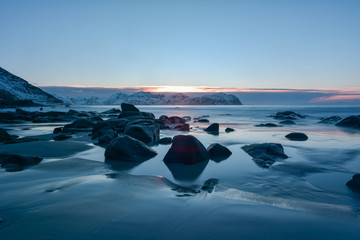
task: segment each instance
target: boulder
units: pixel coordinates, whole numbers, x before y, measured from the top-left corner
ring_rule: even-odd
[[[261,144],[256,144],[246,145],[242,147],[243,150],[252,157],[253,157],[254,162],[259,166],[263,168],[268,168],[279,159],[287,159],[288,157],[284,152],[284,150],[281,144],[273,143],[265,143]]]
[[[59,141],[65,140],[68,139],[72,137],[69,135],[64,134],[60,134],[58,135],[53,138],[53,140],[58,141]]]
[[[1,167],[6,169],[6,171],[20,171],[29,166],[31,166],[39,163],[42,159],[42,158],[34,156],[24,156],[13,154],[8,154],[0,153],[0,161]]]
[[[105,153],[105,158],[111,160],[127,161],[134,162],[142,162],[154,157],[158,154],[151,148],[142,142],[136,139],[131,137],[124,134],[121,135],[114,139],[110,143],[106,148]]]
[[[296,123],[294,121],[290,120],[286,120],[279,122],[279,124],[286,125],[295,125]]]
[[[153,118],[131,118],[125,127],[124,133],[143,142],[147,144],[153,143],[157,143],[159,139],[160,132],[160,128]]]
[[[340,121],[341,122],[336,123],[336,126],[345,127],[353,128],[355,129],[359,129],[360,131],[360,115],[355,115],[347,117]]]
[[[207,150],[209,154],[209,158],[214,161],[219,162],[228,158],[232,153],[228,148],[218,143],[216,143],[208,146]]]
[[[305,118],[305,116],[300,114],[298,114],[292,111],[286,111],[282,112],[277,112],[274,117],[274,119],[287,120],[295,120],[301,118]]]
[[[227,127],[225,130],[226,133],[234,132],[235,130],[232,128]]]
[[[69,132],[90,131],[94,127],[95,123],[86,119],[78,119],[73,122],[73,123],[65,125],[63,131],[63,132],[67,133]]]
[[[5,129],[1,128],[0,129],[0,142],[5,142],[3,141],[11,140],[11,137]]]
[[[345,184],[351,189],[355,191],[356,191],[360,192],[360,174],[357,174],[353,175],[352,179]]]
[[[341,120],[343,119],[339,116],[335,115],[336,116],[330,116],[332,117],[325,118],[320,121],[319,122],[319,123],[326,124],[334,124],[340,121]]]
[[[118,133],[113,130],[114,129],[109,128],[105,128],[100,131],[99,140],[99,144],[104,146],[107,145],[114,139],[118,136]]]
[[[134,105],[126,103],[122,103],[121,106],[122,113],[123,112],[140,112],[139,109],[134,106]]]
[[[208,152],[201,142],[198,139],[191,135],[178,135],[173,138],[172,145],[165,156],[163,162],[168,163],[193,164],[198,162],[207,161],[209,158]]]
[[[217,134],[215,135],[219,134],[219,125],[218,123],[214,123],[212,124],[205,129],[203,130],[211,134]]]
[[[158,144],[167,145],[172,143],[172,138],[170,137],[166,137],[162,138],[158,140]]]
[[[183,131],[190,131],[190,125],[185,122],[187,121],[183,118],[176,116],[167,117],[166,115],[162,115],[159,119],[156,119],[156,121],[159,125],[161,130],[162,129],[169,129]]]
[[[254,126],[256,127],[277,127],[279,126],[273,123],[264,123],[266,124],[260,124]]]
[[[53,134],[56,134],[64,132],[63,131],[63,127],[58,127],[53,130]]]
[[[292,141],[304,141],[308,140],[308,136],[306,134],[298,132],[292,132],[294,133],[290,133],[285,136],[288,139]]]

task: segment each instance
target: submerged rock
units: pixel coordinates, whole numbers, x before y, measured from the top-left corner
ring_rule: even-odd
[[[340,121],[341,122],[336,123],[336,126],[345,127],[353,128],[356,129],[360,129],[360,115],[355,115],[347,117]]]
[[[252,157],[253,157],[254,162],[259,166],[263,168],[268,168],[279,159],[287,159],[288,157],[284,152],[284,150],[281,144],[273,143],[265,143],[261,144],[256,144],[246,145],[241,148]]]
[[[5,129],[1,128],[0,129],[0,142],[5,142],[3,141],[11,140],[11,137]]]
[[[206,180],[204,184],[201,188],[201,190],[206,191],[209,193],[210,193],[214,190],[215,186],[219,183],[219,180],[215,178],[211,178],[207,180]]]
[[[326,124],[334,124],[340,121],[341,120],[343,119],[341,117],[336,115],[337,116],[333,116],[326,118],[325,118],[320,121],[319,122],[319,123]]]
[[[256,127],[277,127],[279,126],[273,123],[264,123],[266,124],[260,124],[254,126]]]
[[[208,152],[201,142],[198,139],[191,135],[178,135],[173,138],[172,145],[165,156],[163,161],[166,163],[174,163],[189,164],[193,164],[198,162],[207,161],[209,158]]]
[[[166,137],[162,138],[158,140],[158,144],[167,145],[172,143],[172,138],[170,137]]]
[[[294,121],[290,120],[286,120],[279,122],[279,124],[286,125],[295,125],[296,123]]]
[[[144,143],[136,139],[122,133],[120,136],[111,141],[109,145],[106,147],[105,154],[105,158],[111,160],[127,161],[134,162],[142,162],[152,158],[157,155],[156,151],[149,147]]]
[[[212,124],[205,129],[203,130],[211,134],[213,134],[218,135],[219,133],[219,125],[218,123],[214,123]]]
[[[285,111],[283,112],[278,112],[275,114],[274,119],[287,120],[295,120],[301,118],[305,118],[305,116],[294,112],[292,111]]]
[[[355,191],[356,191],[360,192],[360,174],[357,174],[353,175],[352,179],[345,184],[351,189]]]
[[[234,132],[235,130],[232,128],[227,127],[225,130],[226,133]]]
[[[292,132],[294,133],[290,133],[285,136],[288,139],[294,141],[304,141],[308,140],[308,136],[306,134],[298,132]]]
[[[216,144],[211,144],[207,149],[207,150],[209,154],[209,158],[214,161],[219,162],[228,158],[232,153],[228,148],[218,143],[214,143]]]
[[[58,141],[59,141],[65,140],[68,139],[72,137],[69,135],[64,134],[60,134],[58,135],[53,138],[53,140]]]
[[[38,164],[42,159],[42,158],[34,156],[24,156],[13,154],[8,154],[0,153],[0,161],[1,167],[6,169],[6,171],[20,171],[27,167]]]

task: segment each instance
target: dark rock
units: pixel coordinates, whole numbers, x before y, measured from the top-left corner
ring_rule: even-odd
[[[295,141],[304,141],[308,140],[308,136],[306,134],[298,132],[292,132],[294,133],[286,134],[288,135],[284,136],[290,140]]]
[[[24,156],[13,154],[8,154],[0,153],[0,161],[1,167],[6,169],[6,171],[20,171],[24,169],[26,167],[34,165],[39,163],[42,159],[43,158],[32,156]]]
[[[273,123],[264,123],[266,124],[260,124],[254,126],[256,127],[277,127],[279,126]]]
[[[279,122],[279,124],[286,125],[295,125],[296,123],[294,121],[290,120],[286,120]]]
[[[215,135],[219,134],[219,125],[218,123],[214,123],[212,124],[208,127],[205,129],[203,130],[211,134],[217,134]]]
[[[82,117],[90,117],[91,115],[89,113],[85,112],[80,112],[74,115],[77,115],[75,116]]]
[[[201,188],[201,190],[206,191],[209,193],[211,193],[214,189],[217,184],[218,184],[219,180],[215,178],[211,178],[207,180],[206,180],[204,184]]]
[[[64,132],[63,131],[63,127],[58,127],[53,130],[53,134],[56,134]]]
[[[167,153],[164,158],[164,163],[175,163],[188,164],[192,164],[203,161],[207,161],[209,158],[208,153],[206,149],[203,145],[198,139],[191,135],[178,135],[173,138],[172,145]]]
[[[100,117],[98,116],[94,116],[90,118],[92,120],[98,122],[105,121]]]
[[[157,155],[155,151],[142,142],[136,139],[131,137],[124,134],[121,134],[120,136],[111,141],[109,145],[106,147],[105,154],[105,159],[124,161],[137,162],[141,162],[150,159]]]
[[[360,174],[356,174],[354,175],[353,175],[352,179],[345,184],[351,189],[355,191],[360,192]]]
[[[286,111],[282,112],[277,112],[275,116],[274,117],[273,115],[274,119],[287,120],[295,120],[301,118],[305,118],[305,116],[300,114],[298,114],[292,111]]]
[[[207,149],[207,150],[209,154],[209,158],[214,161],[219,162],[228,158],[232,153],[228,148],[220,144],[216,143],[215,144],[211,144]]]
[[[208,123],[211,122],[207,119],[200,119],[198,120],[193,120],[196,122],[204,123]]]
[[[142,112],[132,111],[129,111],[125,112],[121,112],[119,116],[117,117],[121,119],[122,118],[139,117],[144,117],[151,118],[155,119],[155,117],[152,113]]]
[[[104,114],[120,114],[121,112],[121,110],[119,109],[112,108],[112,109],[102,112]]]
[[[4,142],[4,144],[11,144],[22,143],[36,141],[40,140],[38,138],[30,137],[22,137],[24,138],[20,138],[9,140]]]
[[[124,133],[143,142],[147,144],[153,143],[157,143],[159,139],[160,129],[159,125],[155,122],[155,119],[151,118],[132,118],[134,119],[130,119],[125,128]]]
[[[64,132],[71,132],[76,131],[74,132],[81,131],[92,131],[90,130],[94,127],[95,123],[86,119],[78,119],[73,122],[73,123],[65,125],[63,131]]]
[[[234,132],[235,130],[232,128],[227,127],[225,130],[226,133]]]
[[[175,126],[175,128],[173,129],[180,131],[190,131],[190,125],[185,123],[186,124],[183,124]]]
[[[133,105],[132,104],[122,103],[121,106],[122,112],[140,112],[138,108],[137,108]]]
[[[118,132],[123,132],[128,121],[129,120],[123,119],[110,119],[105,122],[109,123],[112,128]]]
[[[100,145],[107,145],[114,139],[118,136],[118,133],[113,130],[114,129],[109,128],[105,128],[100,131],[99,142]]]
[[[5,129],[1,128],[0,129],[0,142],[5,142],[3,141],[11,140],[11,137]]]
[[[340,121],[341,122],[336,123],[336,126],[345,127],[353,128],[356,129],[360,129],[360,115],[355,115],[347,117]]]
[[[156,121],[159,125],[161,130],[162,129],[170,129],[182,131],[190,131],[190,125],[188,124],[186,124],[186,120],[177,116],[174,116],[168,117],[164,115],[163,115],[158,119],[156,119]]]
[[[73,115],[80,113],[79,112],[75,110],[71,109],[68,111],[68,114]]]
[[[58,141],[66,140],[67,139],[71,138],[71,136],[63,134],[60,134],[56,136],[53,138],[53,140]]]
[[[279,159],[287,159],[288,157],[284,152],[284,150],[281,144],[273,143],[265,143],[261,144],[256,144],[246,145],[241,148],[252,157],[253,157],[254,162],[259,166],[263,168],[268,168]]]
[[[319,122],[319,123],[326,124],[334,124],[340,121],[341,120],[343,119],[339,116],[330,116],[332,117],[325,118],[320,121]]]
[[[158,144],[167,145],[172,143],[172,138],[170,137],[166,137],[162,138],[158,140]]]
[[[201,119],[211,117],[208,115],[204,115],[199,117],[193,118],[194,121],[197,121]]]
[[[191,117],[189,116],[183,116],[182,118],[187,122],[191,121]]]

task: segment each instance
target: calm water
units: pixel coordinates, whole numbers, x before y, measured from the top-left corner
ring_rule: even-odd
[[[329,239],[338,239],[342,236],[346,236],[350,239],[356,239],[360,236],[354,226],[359,225],[360,195],[348,189],[345,184],[356,173],[360,172],[360,131],[337,127],[331,124],[319,124],[320,119],[336,115],[343,117],[360,114],[360,106],[137,106],[141,111],[152,112],[157,118],[161,115],[199,117],[207,114],[211,123],[195,123],[191,121],[191,134],[195,135],[206,147],[213,143],[220,143],[226,146],[232,151],[232,155],[226,160],[219,163],[212,161],[195,166],[185,166],[180,169],[169,168],[161,161],[171,145],[152,147],[159,153],[156,157],[138,165],[126,166],[122,165],[112,166],[104,166],[104,149],[98,146],[65,159],[46,158],[42,164],[51,163],[68,164],[67,159],[85,159],[84,164],[96,163],[101,165],[92,170],[75,172],[69,177],[74,179],[81,175],[88,174],[97,180],[97,174],[103,171],[129,174],[141,178],[145,176],[165,178],[183,186],[202,185],[204,181],[210,178],[219,178],[219,191],[207,202],[198,199],[190,204],[188,198],[171,198],[161,195],[161,206],[154,205],[160,219],[167,217],[167,212],[178,204],[185,204],[183,218],[197,218],[192,214],[204,213],[204,207],[211,203],[219,208],[212,208],[213,214],[208,213],[217,221],[208,224],[217,228],[223,217],[240,222],[248,227],[240,235],[244,237],[250,236],[254,239],[261,239],[262,235],[261,230],[258,234],[252,231],[258,220],[262,225],[273,221],[280,230],[282,216],[299,226],[289,226],[289,231],[298,232],[303,228],[307,228],[311,237],[322,237],[322,233]],[[282,143],[285,152],[290,158],[276,163],[269,169],[259,168],[240,147],[247,144],[267,142]],[[253,126],[262,123],[280,123],[269,116],[277,112],[289,110],[308,116],[304,119],[296,120],[296,125],[271,128]],[[11,133],[22,136],[31,136],[51,133],[54,127],[63,124],[22,124],[13,126]],[[310,138],[304,142],[290,141],[283,136],[291,132],[303,132]],[[80,111],[94,111],[101,112],[117,106],[81,106],[71,108]],[[220,123],[220,134],[216,136],[205,133],[203,129],[213,122]],[[279,239],[289,237],[293,239],[304,238],[307,234],[296,237],[289,235],[284,230],[272,235],[269,239]],[[43,183],[37,175],[31,175],[31,169],[17,176]],[[109,194],[110,188],[108,183],[98,179],[93,187],[100,183],[102,194]],[[126,220],[137,222],[146,225],[141,219],[144,215],[134,210],[134,214],[139,214],[139,218],[127,216]],[[162,130],[161,137],[173,136],[186,133],[168,130]],[[137,196],[130,184],[126,188],[136,200],[149,198],[149,196]],[[6,175],[3,180],[9,181],[17,173],[1,173]],[[193,230],[193,236],[204,237],[205,232]],[[21,196],[9,190],[6,194],[15,199]],[[230,224],[228,230],[235,235],[238,229]],[[340,217],[345,228],[339,227],[335,216]],[[45,108],[44,111],[57,110],[68,111],[64,108]],[[234,128],[235,132],[225,133],[226,126]],[[155,235],[149,239],[161,238],[166,239],[165,235]],[[330,232],[324,233],[327,228],[337,229],[334,234]],[[271,224],[263,230],[270,231],[275,228]],[[78,191],[82,192],[88,189],[86,184]],[[244,208],[244,201],[252,205]],[[95,201],[93,207],[99,205],[104,206]],[[244,209],[253,209],[249,213]],[[51,175],[45,175],[44,180]],[[244,218],[252,219],[247,222]],[[319,228],[317,233],[314,226]]]

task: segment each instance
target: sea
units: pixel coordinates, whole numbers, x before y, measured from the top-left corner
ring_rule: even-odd
[[[87,142],[88,149],[63,157],[46,157],[39,165],[20,172],[6,172],[0,169],[0,239],[193,239],[360,239],[360,193],[349,189],[346,185],[353,175],[360,172],[360,130],[319,123],[322,119],[336,115],[343,118],[353,115],[360,115],[360,106],[330,105],[243,105],[239,106],[137,106],[141,111],[153,113],[157,118],[162,115],[209,119],[209,123],[190,122],[191,131],[160,130],[161,137],[192,134],[206,147],[214,143],[219,143],[227,147],[233,154],[227,159],[219,162],[211,161],[195,166],[188,165],[174,169],[164,164],[163,159],[171,145],[156,145],[151,147],[159,154],[155,157],[137,165],[109,164],[104,162],[104,149],[93,142]],[[289,158],[277,161],[269,168],[260,168],[241,147],[253,143],[280,143]],[[21,124],[4,124],[0,126],[9,130],[10,134],[21,136],[35,136],[52,134],[53,129],[67,123],[25,123]],[[102,112],[120,106],[71,106],[71,108],[57,107],[44,107],[42,111],[66,111],[70,110]],[[296,125],[282,125],[271,116],[281,111],[292,111],[307,117],[294,120]],[[291,141],[284,136],[293,132],[302,132],[308,136],[308,141]],[[218,183],[212,192],[202,191],[201,187],[207,179],[217,179]],[[203,130],[212,123],[220,123],[220,135],[208,134]],[[255,125],[273,123],[279,127],[259,127]],[[233,128],[235,132],[225,133],[227,127]],[[23,108],[29,111],[41,111],[37,108]],[[68,141],[80,142],[85,136]],[[14,111],[14,109],[3,109],[0,111]]]

